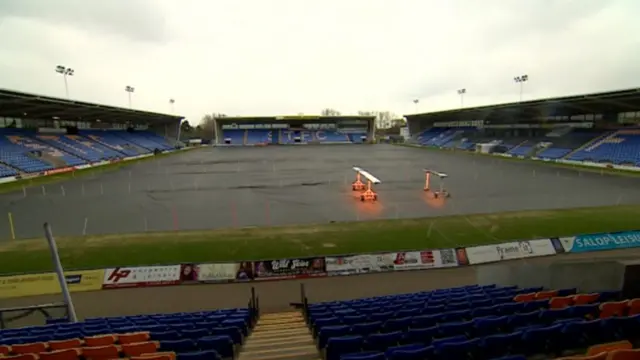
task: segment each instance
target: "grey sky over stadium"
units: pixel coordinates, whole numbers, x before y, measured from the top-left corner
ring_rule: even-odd
[[[518,88],[512,77],[527,73],[531,80],[525,85],[524,98],[528,99],[636,87],[640,78],[640,2],[636,0],[347,0],[175,0],[1,0],[0,5],[0,87],[22,91],[65,97],[64,82],[53,68],[59,64],[73,68],[76,75],[69,79],[70,98],[127,107],[126,85],[134,86],[133,107],[161,112],[170,112],[169,98],[176,98],[175,111],[196,122],[206,113],[219,112],[235,115],[315,114],[327,106],[350,114],[360,110],[388,110],[402,114],[416,111],[411,99],[420,99],[419,112],[460,107],[457,89],[466,88],[465,107],[518,100]]]

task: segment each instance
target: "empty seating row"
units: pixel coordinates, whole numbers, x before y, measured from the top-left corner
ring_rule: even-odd
[[[515,156],[534,156],[544,159],[558,159],[567,158],[568,160],[602,162],[640,166],[640,130],[636,129],[625,129],[614,132],[608,132],[597,130],[590,130],[574,129],[565,133],[560,133],[553,136],[516,140],[509,138],[502,139],[498,136],[493,137],[493,141],[499,141],[501,148],[505,149],[507,154]],[[416,138],[418,143],[422,145],[448,148],[453,147],[466,150],[473,150],[478,143],[487,141],[486,137],[481,136],[482,132],[474,128],[431,128],[418,134]],[[590,146],[580,148],[600,137],[603,137]],[[546,143],[546,147],[541,147],[537,150],[540,143]]]
[[[591,145],[569,156],[569,160],[603,162],[610,162],[616,164],[622,164],[640,166],[640,129],[633,130],[622,130],[615,132]]]
[[[359,133],[350,133],[348,134],[333,130],[307,131],[291,131],[256,129],[249,130],[231,129],[222,130],[225,143],[236,145],[280,144],[309,143],[307,142],[322,143],[363,143],[362,137],[367,135],[365,132]]]
[[[0,358],[32,354],[37,356],[39,360],[77,360],[81,357],[86,359],[105,360],[116,359],[122,357],[133,357],[157,352],[166,353],[180,354],[204,351],[214,351],[218,358],[233,358],[235,351],[235,345],[228,336],[208,336],[195,340],[185,340],[149,341],[129,342],[119,345],[114,344],[97,346],[89,346],[78,339],[73,339],[62,342],[42,343],[37,343],[25,345],[5,346],[0,346]],[[134,335],[138,337],[143,334],[130,334],[132,339]]]
[[[209,356],[208,359],[233,358],[237,348],[248,334],[255,321],[255,314],[254,310],[241,308],[189,313],[144,315],[121,317],[88,319],[82,322],[72,323],[52,319],[48,325],[13,329],[0,330],[0,356],[3,360],[35,354],[35,360],[65,360],[86,359],[107,360],[122,357],[135,357],[143,354],[160,352],[177,354],[179,358],[193,356]]]
[[[537,288],[519,289],[515,287],[471,286],[466,287],[410,294],[314,304],[308,305],[307,318],[319,348],[327,353],[327,360],[340,359],[342,355],[359,352],[377,357],[405,359],[440,358],[441,351],[437,349],[442,343],[442,339],[456,340],[476,350],[463,351],[464,356],[450,357],[453,350],[447,350],[445,359],[491,359],[493,353],[486,348],[494,337],[511,336],[519,345],[511,350],[493,355],[521,354],[531,354],[535,347],[522,350],[522,342],[526,343],[542,329],[541,333],[564,331],[562,335],[576,330],[566,324],[575,323],[588,328],[590,322],[609,329],[619,318],[640,324],[640,318],[622,316],[635,313],[630,302],[615,302],[619,297],[619,292],[606,292],[590,294],[576,294],[576,289],[567,289],[547,291]],[[398,351],[416,353],[407,357],[390,356],[394,346],[406,346]],[[580,344],[594,343],[610,338],[604,336],[593,336]],[[566,346],[545,345],[541,351],[565,350]],[[617,332],[618,338],[626,334]],[[333,339],[345,339],[336,343]],[[604,319],[591,320],[600,317]]]
[[[18,171],[10,167],[0,164],[0,178],[5,177],[18,175]]]
[[[33,130],[17,129],[0,129],[0,162],[9,165],[15,169],[0,165],[0,177],[17,175],[16,169],[22,172],[29,173],[42,172],[62,167],[75,166],[106,160],[110,160],[150,153],[156,150],[170,150],[174,147],[163,138],[155,134],[142,131],[138,132],[83,130],[78,135],[37,133]]]

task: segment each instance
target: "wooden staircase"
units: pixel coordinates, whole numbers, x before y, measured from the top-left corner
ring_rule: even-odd
[[[312,336],[304,320],[302,313],[298,312],[288,312],[284,313],[278,313],[261,315],[256,325],[251,333],[246,340],[239,355],[239,360],[317,360],[321,359]]]

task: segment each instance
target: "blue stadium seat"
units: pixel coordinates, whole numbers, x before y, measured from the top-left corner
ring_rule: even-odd
[[[207,336],[200,338],[197,342],[197,346],[202,350],[213,350],[217,352],[221,357],[225,358],[229,358],[233,357],[234,351],[234,345],[233,341],[230,337],[226,336]]]
[[[416,344],[414,345],[409,345],[393,347],[388,349],[385,353],[388,360],[417,360],[430,359],[434,354],[435,348],[430,346],[428,347],[420,344]]]
[[[223,360],[220,354],[213,350],[206,350],[208,351],[203,351],[187,352],[179,353],[176,360]]]
[[[360,352],[362,350],[364,343],[364,338],[361,336],[345,336],[341,337],[334,337],[330,338],[327,344],[326,349],[326,360],[339,360],[342,355],[356,353]]]

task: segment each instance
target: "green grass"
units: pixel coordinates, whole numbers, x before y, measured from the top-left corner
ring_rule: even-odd
[[[442,248],[501,242],[511,240],[614,231],[635,230],[639,227],[637,220],[640,216],[640,206],[618,206],[614,207],[543,211],[512,212],[506,213],[417,219],[325,224],[321,225],[184,232],[148,233],[58,239],[59,251],[63,264],[67,269],[100,268],[118,265],[171,264],[183,262],[214,262],[267,259],[383,251]],[[0,273],[47,271],[51,269],[51,261],[45,240],[4,241],[0,246]]]
[[[598,168],[586,165],[574,164],[559,163],[551,161],[536,160],[529,158],[506,157],[488,154],[473,152],[462,150],[457,150],[443,149],[436,147],[411,145],[407,144],[396,144],[394,145],[423,149],[429,151],[439,151],[460,154],[470,156],[481,156],[490,157],[507,161],[512,161],[534,163],[548,166],[568,169],[572,169],[578,171],[600,173],[616,175],[620,175],[636,177],[640,177],[640,172],[620,169],[606,168]]]
[[[107,172],[114,171],[126,166],[129,166],[136,163],[169,156],[182,153],[178,151],[177,152],[163,153],[153,156],[115,163],[64,173],[38,177],[8,183],[0,184],[0,194],[20,190],[24,187],[30,187],[53,183],[64,181],[74,178],[81,177],[93,174],[101,174]]]

